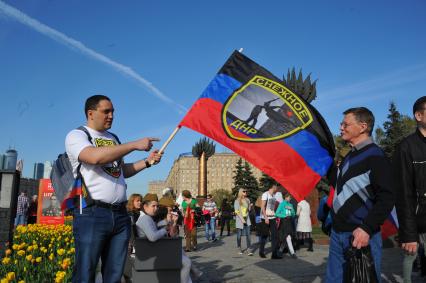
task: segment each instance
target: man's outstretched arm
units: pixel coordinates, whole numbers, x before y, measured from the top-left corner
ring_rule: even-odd
[[[119,145],[99,147],[89,146],[83,149],[80,153],[78,157],[79,161],[89,164],[96,165],[100,165],[110,163],[114,161],[122,159],[126,155],[135,150],[140,151],[149,151],[152,147],[152,142],[160,140],[157,138],[143,138],[138,140]]]

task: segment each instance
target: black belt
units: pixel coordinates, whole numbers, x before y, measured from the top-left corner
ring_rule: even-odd
[[[100,207],[109,209],[114,210],[121,210],[126,208],[127,201],[121,203],[115,204],[106,203],[99,200],[92,200],[94,201],[94,205]]]

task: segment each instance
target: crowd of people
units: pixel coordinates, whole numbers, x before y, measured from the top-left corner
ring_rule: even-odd
[[[217,241],[216,232],[216,222],[220,222],[220,237],[223,237],[223,229],[227,227],[227,236],[231,236],[230,220],[235,219],[235,224],[237,240],[237,250],[240,255],[246,254],[252,257],[254,248],[251,242],[252,231],[251,226],[256,226],[255,231],[263,240],[259,242],[261,246],[259,254],[262,258],[266,257],[264,253],[264,246],[270,235],[272,244],[277,249],[272,251],[272,259],[281,259],[285,249],[289,252],[292,257],[296,259],[294,244],[298,247],[301,240],[311,240],[308,251],[313,251],[312,247],[310,211],[309,204],[304,200],[295,206],[290,202],[291,195],[286,193],[283,199],[281,192],[277,192],[279,185],[275,182],[269,191],[268,189],[265,204],[269,199],[269,209],[264,219],[269,219],[269,224],[264,221],[252,224],[249,216],[251,211],[255,212],[254,207],[247,196],[247,190],[240,189],[232,207],[227,199],[223,199],[219,209],[211,194],[207,196],[205,200],[200,206],[199,201],[191,196],[191,192],[187,190],[182,191],[181,195],[177,198],[172,194],[170,189],[164,189],[162,198],[158,199],[157,195],[149,193],[143,197],[139,194],[133,194],[128,198],[127,209],[131,223],[131,232],[124,274],[125,279],[130,283],[132,261],[135,253],[134,242],[135,237],[146,238],[150,241],[155,242],[164,237],[177,237],[183,228],[186,245],[182,255],[181,283],[192,282],[191,276],[197,278],[203,274],[193,264],[186,253],[197,250],[197,227],[204,226],[206,242],[213,242]],[[245,235],[246,244],[244,250],[240,241]]]
[[[134,237],[144,237],[153,242],[161,238],[177,236],[182,228],[185,238],[185,249],[182,253],[181,283],[192,282],[191,275],[198,278],[201,274],[185,253],[197,250],[197,226],[204,225],[206,241],[216,242],[216,221],[220,222],[220,238],[226,228],[228,237],[231,233],[230,222],[234,218],[237,238],[236,247],[239,254],[253,256],[251,233],[255,229],[259,245],[259,257],[266,258],[265,245],[269,240],[272,246],[271,259],[281,259],[286,251],[292,258],[297,258],[296,253],[302,243],[307,244],[307,250],[313,252],[313,244],[310,205],[305,199],[296,204],[291,195],[274,182],[253,204],[247,196],[247,190],[241,187],[232,205],[232,200],[224,199],[218,207],[210,194],[200,206],[189,190],[183,190],[178,198],[174,199],[169,189],[159,201],[156,195],[133,195],[127,200],[125,179],[160,162],[163,155],[157,150],[151,150],[156,138],[149,137],[121,144],[116,135],[107,131],[112,127],[114,109],[110,99],[102,95],[96,95],[87,99],[85,106],[86,128],[90,133],[91,139],[80,129],[72,130],[66,137],[66,150],[76,176],[81,176],[91,201],[87,207],[75,211],[73,219],[73,229],[76,250],[73,282],[94,282],[96,267],[101,258],[103,282],[120,282],[122,275],[129,279],[129,267],[134,251]],[[419,251],[423,250],[426,239],[426,131],[426,97],[421,97],[413,104],[413,113],[417,126],[416,132],[403,139],[396,149],[391,163],[381,148],[374,143],[371,137],[374,125],[374,114],[365,107],[351,108],[345,111],[340,127],[341,138],[351,146],[351,150],[338,165],[334,166],[329,175],[330,194],[327,200],[328,214],[323,219],[330,241],[326,275],[326,282],[342,282],[347,261],[344,254],[349,248],[360,249],[369,248],[374,266],[371,275],[380,283],[382,246],[380,227],[388,216],[395,204],[399,226],[398,238],[405,253],[404,262],[404,282],[411,282],[412,267]],[[16,225],[34,221],[34,199],[31,203],[23,191],[18,198]],[[147,158],[131,163],[125,163],[123,157],[134,151],[151,151]],[[422,263],[422,268],[426,269],[426,264]],[[241,243],[244,236],[246,244]]]

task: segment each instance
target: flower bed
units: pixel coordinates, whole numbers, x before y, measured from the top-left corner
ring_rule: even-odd
[[[27,226],[18,226],[14,234],[13,243],[5,252],[5,257],[1,259],[0,270],[0,283],[11,282],[70,282],[75,251],[71,225],[55,225],[31,224]]]

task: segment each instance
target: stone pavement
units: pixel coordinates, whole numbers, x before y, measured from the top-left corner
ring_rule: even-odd
[[[307,252],[305,247],[297,252],[298,259],[293,259],[286,255],[280,260],[263,259],[258,256],[257,244],[254,245],[256,251],[254,256],[243,255],[239,255],[236,246],[236,235],[234,234],[228,237],[223,237],[214,243],[205,241],[204,233],[199,227],[198,234],[198,250],[193,252],[188,253],[194,264],[205,273],[196,283],[217,283],[221,282],[236,283],[242,282],[247,283],[276,282],[324,282],[325,271],[328,254],[328,245],[314,245],[314,253]],[[389,248],[383,250],[382,273],[382,282],[403,282],[402,277],[402,252],[397,248]],[[414,274],[413,283],[426,282],[426,278],[421,279],[418,274]],[[266,247],[267,256],[270,256],[270,243]],[[252,243],[256,243],[256,237],[252,235]],[[242,244],[245,248],[245,237],[242,237]]]

